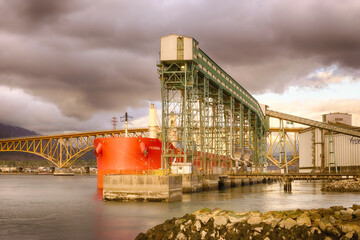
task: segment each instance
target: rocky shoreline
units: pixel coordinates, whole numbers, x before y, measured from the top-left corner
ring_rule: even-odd
[[[360,192],[360,181],[357,180],[359,179],[349,179],[347,180],[343,180],[332,182],[326,185],[321,189],[322,191],[337,192]]]
[[[351,207],[347,208],[340,206],[335,206],[325,209],[296,210],[282,211],[272,211],[261,213],[257,211],[245,212],[236,212],[217,209],[203,209],[179,218],[174,218],[156,226],[150,229],[145,233],[140,233],[135,240],[160,239],[174,239],[178,240],[195,239],[255,239],[267,240],[284,239],[325,239],[329,240],[334,239],[359,239],[360,233],[360,205],[355,204]]]

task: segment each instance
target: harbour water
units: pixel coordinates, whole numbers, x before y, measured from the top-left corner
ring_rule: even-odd
[[[183,202],[167,203],[113,202],[102,202],[102,192],[96,188],[96,176],[57,177],[49,175],[0,175],[0,239],[129,239],[133,239],[138,233],[143,232],[167,219],[184,215],[205,207],[212,208],[219,208],[237,211],[249,211],[254,210],[263,211],[297,209],[324,208],[336,205],[349,206],[355,203],[359,204],[360,193],[324,193],[320,190],[322,182],[314,182],[298,181],[293,183],[292,193],[284,193],[281,183],[261,184],[216,191],[203,192],[183,195]]]

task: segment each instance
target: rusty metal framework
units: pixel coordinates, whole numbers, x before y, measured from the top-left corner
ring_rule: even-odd
[[[52,163],[57,167],[61,168],[65,168],[69,167],[80,157],[93,149],[93,143],[95,138],[101,138],[125,136],[125,130],[110,130],[106,131],[86,132],[78,133],[47,136],[42,136],[18,138],[6,139],[0,139],[0,152],[9,152],[13,151],[24,152],[38,155],[46,159]],[[149,137],[149,131],[146,127],[142,129],[128,129],[128,136],[135,137]]]

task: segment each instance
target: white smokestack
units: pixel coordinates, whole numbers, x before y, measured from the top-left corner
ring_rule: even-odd
[[[151,104],[151,106],[149,110],[149,137],[152,138],[157,138],[158,128],[156,114],[156,109],[154,105],[155,104]]]

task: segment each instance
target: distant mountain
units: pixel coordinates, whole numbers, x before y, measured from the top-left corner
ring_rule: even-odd
[[[39,133],[23,128],[20,127],[7,125],[0,123],[0,138],[9,138],[18,137],[29,136],[40,135]]]

